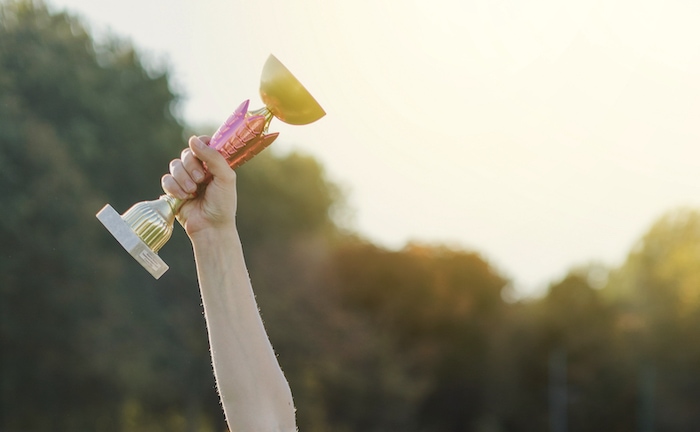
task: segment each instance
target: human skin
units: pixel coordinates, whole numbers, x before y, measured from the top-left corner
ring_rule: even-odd
[[[179,210],[178,219],[192,242],[209,338],[215,378],[229,428],[233,432],[296,432],[295,410],[289,385],[282,372],[263,324],[249,277],[236,224],[236,174],[217,151],[207,146],[209,137],[190,137],[188,147],[181,153],[181,157],[170,162],[170,173],[163,176],[161,183],[164,191],[177,198],[188,199]]]

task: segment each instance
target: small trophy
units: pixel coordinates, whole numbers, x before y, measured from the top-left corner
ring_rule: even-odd
[[[249,100],[244,101],[216,132],[208,145],[215,148],[225,157],[232,168],[237,168],[271,144],[277,137],[279,133],[267,133],[268,127],[273,117],[291,125],[304,125],[314,122],[325,115],[324,110],[303,86],[276,57],[270,55],[263,68],[260,85],[260,96],[266,107],[252,111],[248,111]],[[156,279],[160,278],[169,268],[157,253],[171,236],[176,215],[185,201],[165,194],[153,201],[146,201],[135,204],[122,215],[118,214],[108,203],[95,215],[125,249]]]

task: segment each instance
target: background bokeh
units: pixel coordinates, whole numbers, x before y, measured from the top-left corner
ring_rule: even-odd
[[[169,82],[181,97],[174,112],[198,130],[221,123],[245,97],[255,106],[260,103],[256,93],[261,65],[272,52],[307,86],[329,114],[311,127],[289,127],[277,121],[273,127],[282,134],[275,147],[284,151],[300,149],[313,155],[327,170],[330,179],[343,188],[353,211],[352,227],[376,243],[396,250],[411,241],[448,243],[463,248],[478,249],[512,281],[519,297],[542,294],[551,280],[565,276],[567,268],[593,259],[619,266],[638,237],[668,209],[685,205],[700,206],[700,187],[697,182],[700,103],[700,3],[684,0],[414,0],[333,1],[311,0],[148,0],[49,0],[55,10],[66,9],[81,16],[99,41],[114,33],[135,43],[145,65],[169,65]]]
[[[476,235],[468,248],[451,241],[416,241],[392,248],[347,222],[353,212],[352,192],[338,182],[334,163],[324,163],[304,146],[281,141],[239,170],[239,228],[264,321],[294,394],[300,431],[684,431],[700,429],[700,242],[700,212],[693,207],[671,208],[643,229],[619,263],[587,261],[552,279],[540,296],[524,298],[497,256],[481,251]],[[160,253],[172,269],[156,282],[124,252],[93,216],[107,201],[122,212],[133,203],[159,196],[158,180],[193,130],[215,129],[202,118],[187,120],[168,62],[156,62],[126,38],[93,34],[85,20],[34,1],[0,1],[0,308],[0,431],[224,431],[225,426],[214,384],[190,245],[180,229]],[[669,134],[664,142],[692,167],[697,134],[690,117],[698,105],[681,97],[647,109],[663,118],[668,130],[686,130],[685,134]],[[587,218],[573,215],[567,205],[576,196],[527,201],[575,233]],[[389,214],[404,215],[390,183],[395,167],[372,173],[384,200],[377,203]],[[560,265],[541,254],[535,238],[519,246],[523,260],[553,267]],[[621,211],[632,198],[644,198],[649,185],[615,189]],[[486,187],[479,192],[483,204],[518,198]],[[432,200],[465,200],[466,190],[448,187]],[[612,152],[632,170],[645,168],[638,156],[627,158]],[[695,73],[692,61],[676,65],[682,76]],[[690,185],[689,173],[679,168],[676,185]],[[536,149],[545,161],[557,160],[551,148]],[[603,223],[609,214],[602,200],[596,214]],[[631,149],[638,142],[634,134],[619,141]],[[577,250],[576,238],[564,237],[567,250]],[[389,145],[396,148],[410,137],[396,136]],[[317,139],[312,125],[297,133]],[[443,31],[458,31],[448,17]],[[345,82],[345,91],[351,94],[354,82]],[[594,178],[604,188],[608,177]],[[560,117],[550,117],[553,129]]]

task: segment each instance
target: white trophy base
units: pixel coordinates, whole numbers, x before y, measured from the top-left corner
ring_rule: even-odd
[[[122,219],[120,214],[113,209],[108,203],[98,212],[96,216],[100,221],[130,255],[146,269],[155,279],[159,279],[169,268],[167,264],[136,235],[126,222]]]

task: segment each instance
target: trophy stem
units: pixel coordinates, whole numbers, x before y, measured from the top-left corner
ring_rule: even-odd
[[[182,206],[186,201],[186,200],[181,199],[165,194],[167,195],[163,195],[158,199],[162,199],[166,201],[170,206],[174,215],[176,216],[179,212],[179,211]]]
[[[266,107],[263,107],[257,110],[251,111],[247,114],[250,116],[264,116],[265,120],[264,127],[263,125],[262,132],[267,133],[271,121],[274,117],[273,113]]]

